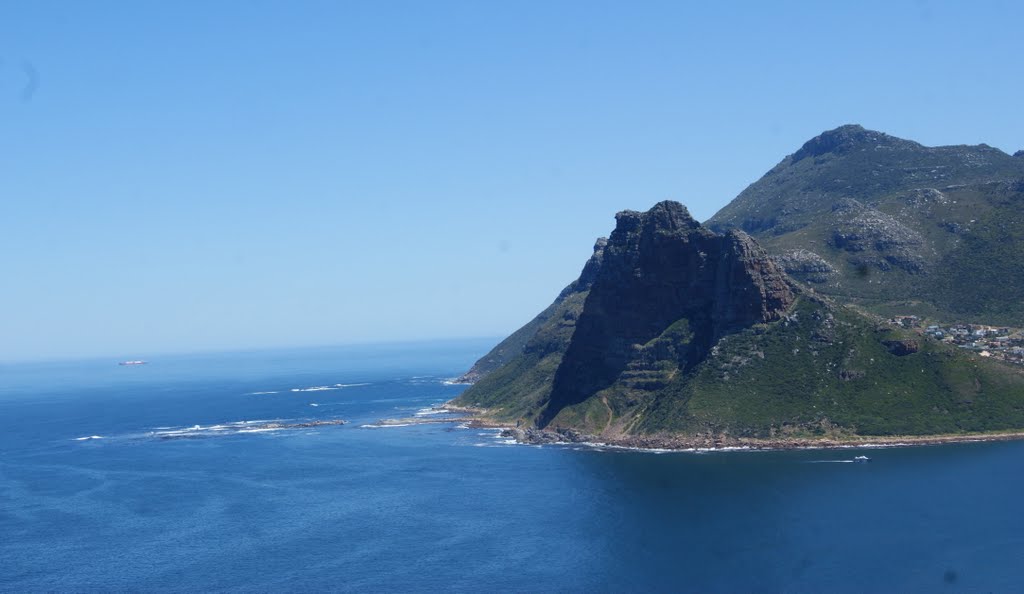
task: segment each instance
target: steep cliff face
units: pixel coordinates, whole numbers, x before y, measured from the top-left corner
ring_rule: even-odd
[[[542,426],[552,421],[563,408],[582,402],[621,379],[633,386],[657,388],[667,383],[675,373],[688,370],[705,358],[718,338],[748,326],[778,319],[795,298],[781,271],[745,233],[735,231],[722,236],[704,228],[678,203],[665,201],[645,213],[627,211],[617,214],[617,224],[604,250],[603,263],[593,283],[564,358],[556,374],[548,406],[539,421]]]
[[[577,423],[565,410],[590,401],[620,409],[620,414],[608,413],[608,424],[613,416],[626,423],[641,403],[647,404],[668,386],[681,380],[707,357],[719,338],[757,324],[779,320],[796,297],[780,268],[741,230],[719,235],[703,227],[678,203],[665,201],[644,213],[625,211],[616,216],[616,227],[608,240],[600,240],[579,279],[567,287],[550,307],[499,345],[463,377],[477,382],[455,404],[489,409],[497,418],[525,420],[540,426]]]

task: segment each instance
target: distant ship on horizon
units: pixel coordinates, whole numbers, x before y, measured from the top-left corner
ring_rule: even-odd
[[[121,366],[126,366],[143,365],[148,363],[142,360],[131,360],[129,361],[123,361],[118,364]]]

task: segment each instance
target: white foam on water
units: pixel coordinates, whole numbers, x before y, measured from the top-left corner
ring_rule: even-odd
[[[423,408],[414,413],[414,416],[421,417],[439,414],[446,414],[452,412],[447,409]]]
[[[570,448],[574,450],[607,451],[624,451],[655,454],[665,454],[681,452],[700,453],[704,451],[717,451],[715,450],[700,450],[695,448],[681,449],[657,448],[650,448],[631,446],[627,446],[597,442],[571,442],[574,447]],[[548,445],[569,445],[565,444],[553,443]]]
[[[90,436],[86,436],[82,437],[74,438],[75,441],[85,441],[89,440],[102,439],[105,437],[97,435],[92,435]]]
[[[185,430],[179,430],[163,431],[153,432],[152,435],[160,437],[172,437],[176,436],[187,435],[193,431],[187,429]]]
[[[282,429],[278,427],[271,428],[258,426],[264,424],[278,422],[285,422],[289,420],[277,419],[259,419],[255,420],[243,420],[205,426],[197,424],[190,427],[158,427],[146,434],[153,437],[161,437],[206,436],[268,431]]]
[[[280,392],[278,391],[259,391],[255,392],[252,392],[245,395],[263,395],[276,394]]]
[[[313,386],[309,387],[295,388],[290,389],[289,391],[294,393],[305,392],[315,392],[337,390],[354,387],[371,385],[368,383],[355,383],[351,384],[337,383],[332,385]]]
[[[414,425],[414,423],[400,423],[398,424],[368,424],[360,425],[360,428],[382,428],[401,427],[405,427]]]
[[[318,407],[321,406],[317,403],[310,403],[309,406],[314,407]]]

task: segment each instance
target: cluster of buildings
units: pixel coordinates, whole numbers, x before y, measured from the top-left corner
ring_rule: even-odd
[[[933,324],[925,326],[923,320],[917,316],[896,316],[888,320],[890,324],[909,329],[915,329],[937,340],[977,352],[981,357],[990,357],[1024,365],[1024,331],[1012,328],[974,324],[959,324],[945,325]]]

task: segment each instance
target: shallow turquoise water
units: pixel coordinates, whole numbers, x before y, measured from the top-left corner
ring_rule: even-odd
[[[489,432],[446,424],[385,428],[366,427],[381,418],[409,416],[457,395],[462,388],[441,382],[467,367],[490,344],[480,341],[155,358],[149,365],[126,369],[109,361],[0,366],[0,591],[324,591],[465,591],[936,592],[1016,591],[1024,581],[1024,442],[868,450],[870,465],[843,462],[864,451],[654,453],[511,445]],[[349,419],[348,426],[242,433],[231,421],[297,419]],[[165,434],[183,430],[189,438],[167,439]]]

